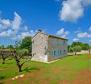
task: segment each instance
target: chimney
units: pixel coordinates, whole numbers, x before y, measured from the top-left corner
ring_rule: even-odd
[[[42,32],[42,30],[40,29],[38,29],[38,32]]]

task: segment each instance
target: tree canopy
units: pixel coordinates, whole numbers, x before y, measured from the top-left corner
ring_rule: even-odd
[[[76,46],[80,46],[82,50],[88,50],[89,48],[89,44],[80,42],[73,42],[71,46],[72,47]]]
[[[23,39],[22,40],[20,43],[20,48],[23,49],[28,49],[31,53],[32,47],[32,40],[30,36],[26,37]]]
[[[12,45],[8,45],[7,48],[10,49],[14,49],[14,46]]]
[[[3,49],[4,47],[4,45],[0,45],[0,49]]]
[[[72,44],[68,46],[68,52],[75,52],[76,55],[76,52],[80,52],[82,50],[89,50],[91,48],[89,44],[81,42],[73,42]]]

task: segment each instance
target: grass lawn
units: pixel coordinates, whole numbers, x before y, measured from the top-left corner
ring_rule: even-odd
[[[18,70],[14,60],[6,60],[6,64],[1,64],[1,59],[0,62],[0,79],[1,83],[0,84],[83,84],[89,84],[91,81],[87,80],[88,79],[84,80],[85,78],[85,77],[89,79],[90,77],[89,72],[90,74],[91,64],[91,60],[88,55],[79,55],[77,56],[71,56],[65,57],[55,62],[49,64],[38,62],[32,62],[30,61],[26,63],[25,64],[23,67],[23,71],[22,73],[18,73]],[[12,81],[12,77],[14,77],[20,74],[24,74],[24,77],[13,80]],[[82,74],[80,75],[84,76],[83,81],[83,83],[82,82],[82,80],[79,74]],[[80,82],[77,80],[81,80]]]

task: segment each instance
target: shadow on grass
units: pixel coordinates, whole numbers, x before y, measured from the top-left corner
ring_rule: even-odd
[[[0,76],[0,80],[6,79],[5,78],[5,76]]]
[[[27,68],[23,69],[23,71],[28,72],[39,70],[41,69],[34,67],[28,68],[30,67],[25,67]]]

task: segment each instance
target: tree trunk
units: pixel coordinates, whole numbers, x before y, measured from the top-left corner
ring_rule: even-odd
[[[75,54],[76,56],[76,51]]]
[[[20,65],[18,65],[18,68],[19,72],[22,72],[22,66]]]
[[[2,64],[5,64],[5,60],[4,58]]]

